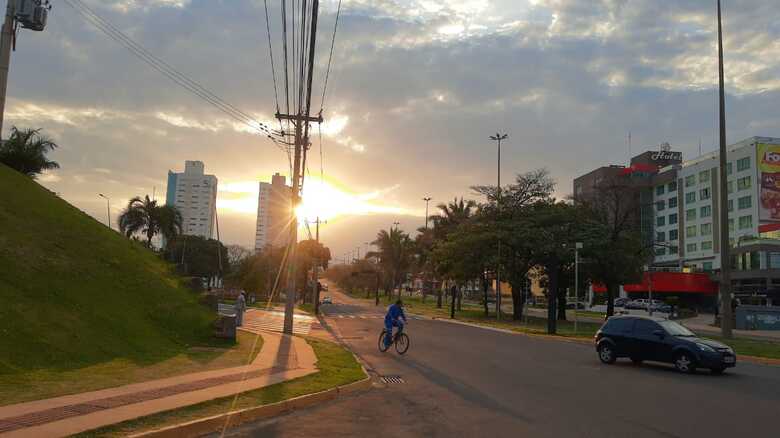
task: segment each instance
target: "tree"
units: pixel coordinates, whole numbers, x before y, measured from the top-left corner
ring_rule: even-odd
[[[587,198],[576,200],[582,225],[582,239],[584,246],[581,255],[587,260],[585,273],[592,282],[605,285],[607,292],[607,316],[614,315],[614,302],[619,286],[638,280],[642,274],[642,269],[649,256],[648,252],[652,245],[646,245],[642,240],[640,222],[640,217],[642,206],[636,194],[636,188],[625,178],[617,177],[602,181]]]
[[[200,236],[190,236],[178,235],[167,241],[164,253],[165,258],[170,261],[181,265],[181,269],[186,275],[205,278],[220,277],[229,272],[231,266],[228,262],[228,249],[219,241],[212,239],[206,239]]]
[[[396,228],[392,228],[389,232],[385,230],[381,230],[377,235],[376,240],[371,243],[379,249],[375,252],[369,252],[366,257],[379,257],[379,265],[383,271],[388,293],[389,294],[402,284],[411,265],[413,252],[413,244],[408,234]],[[400,288],[399,291],[399,300],[401,293]]]
[[[47,153],[59,146],[49,138],[40,134],[41,129],[25,129],[19,130],[15,126],[11,128],[11,134],[9,138],[0,145],[0,161],[10,167],[32,178],[47,170],[56,169],[60,167],[58,163],[47,159]]]
[[[242,262],[253,255],[252,251],[240,245],[233,244],[226,246],[227,252],[227,262],[231,268],[236,268],[241,265]]]
[[[151,248],[151,241],[155,235],[160,234],[167,240],[171,240],[182,232],[182,217],[180,212],[173,206],[158,206],[156,200],[151,200],[147,194],[144,198],[136,197],[130,200],[126,208],[119,216],[119,230],[129,238],[136,234],[142,234],[147,238],[146,245]]]
[[[461,197],[460,199],[456,198],[451,202],[446,204],[442,203],[437,206],[440,213],[436,215],[431,216],[430,219],[433,224],[433,230],[431,234],[432,241],[431,251],[435,245],[446,242],[450,233],[457,229],[458,226],[470,220],[473,216],[477,209],[477,205],[475,201],[471,200],[465,200]],[[442,291],[440,286],[437,290],[437,307],[442,308]],[[432,267],[432,272],[437,272],[442,270]]]

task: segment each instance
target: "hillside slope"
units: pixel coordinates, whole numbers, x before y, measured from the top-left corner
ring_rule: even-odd
[[[175,355],[187,346],[207,340],[213,318],[208,311],[197,303],[197,297],[182,286],[170,272],[170,268],[150,251],[112,231],[26,177],[0,164],[0,374],[18,374],[38,370],[63,371],[121,358],[138,363],[160,360],[169,355]]]

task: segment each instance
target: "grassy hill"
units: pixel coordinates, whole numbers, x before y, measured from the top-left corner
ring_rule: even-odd
[[[0,164],[0,380],[37,372],[63,372],[117,360],[135,363],[153,363],[179,354],[189,346],[209,341],[213,316],[198,303],[195,294],[184,288],[165,263],[145,248],[128,240],[54,195],[30,179]]]

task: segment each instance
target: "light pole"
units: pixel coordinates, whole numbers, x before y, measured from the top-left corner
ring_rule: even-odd
[[[356,249],[357,253],[357,260],[360,260],[360,247],[359,245]]]
[[[398,221],[394,222],[393,223],[394,227],[397,232],[398,229],[399,224],[400,226],[400,222],[396,222]]]
[[[495,136],[490,136],[490,139],[497,142],[497,195],[496,199],[497,205],[497,210],[500,214],[501,206],[501,167],[501,142],[509,137],[507,134],[496,133]],[[501,253],[501,240],[499,235],[498,244],[498,260],[496,268],[496,297],[497,319],[500,320],[501,316],[501,286],[500,275]]]
[[[576,335],[578,328],[578,320],[577,313],[579,301],[579,297],[578,290],[579,286],[578,279],[578,268],[579,262],[578,251],[583,248],[583,242],[575,242],[575,280],[574,288],[575,296],[574,319],[574,329]]]
[[[432,199],[431,197],[427,196],[423,198],[423,202],[424,200],[426,204],[425,217],[425,227],[426,231],[428,229],[429,213],[429,203]]]
[[[110,208],[110,198],[101,193],[98,196],[105,199],[107,203],[107,222],[109,229],[111,229],[111,225]]]

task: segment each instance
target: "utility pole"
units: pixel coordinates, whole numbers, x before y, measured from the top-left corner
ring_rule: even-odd
[[[398,221],[394,222],[393,221],[394,228],[397,232],[398,229],[399,224],[400,226],[400,222],[396,222]]]
[[[323,224],[328,223],[325,221],[321,221],[318,216],[315,223],[316,225],[316,238],[318,254],[316,261],[316,265],[314,267],[314,271],[313,275],[314,279],[315,299],[315,316],[319,314],[320,294],[319,279],[319,270],[322,265],[322,260],[321,260],[319,251],[320,235],[319,231],[321,222]]]
[[[298,115],[277,113],[276,118],[281,121],[290,120],[295,127],[294,140],[293,181],[291,197],[290,228],[288,258],[288,275],[284,322],[284,334],[293,335],[294,308],[296,300],[296,279],[297,265],[296,258],[298,222],[296,212],[300,202],[302,185],[305,173],[302,167],[305,162],[305,153],[309,146],[309,123],[323,123],[321,114],[316,117],[310,117],[313,71],[315,55],[317,29],[319,6],[319,0],[313,0],[311,21],[308,64],[308,72],[306,88],[306,99],[305,106],[299,110]],[[303,72],[303,65],[300,70]]]
[[[425,229],[428,230],[429,216],[429,202],[433,199],[430,197],[424,197],[423,200],[426,204],[425,217]]]
[[[31,3],[31,10],[21,11],[16,10],[16,0],[7,0],[6,15],[0,33],[0,138],[2,134],[8,80],[10,68],[10,63],[11,51],[15,50],[16,30],[18,22],[24,28],[36,31],[43,31],[46,23],[48,11],[52,8],[48,0],[41,0]],[[24,16],[17,17],[17,12],[26,13]]]
[[[111,229],[111,224],[110,205],[110,198],[101,193],[100,192],[99,197],[104,198],[107,202],[107,224],[109,229]]]
[[[357,256],[357,260],[360,260],[360,247],[359,245],[356,249],[357,253],[356,251]]]
[[[500,215],[501,208],[501,199],[502,195],[501,182],[501,142],[509,137],[507,134],[496,133],[495,136],[490,136],[490,140],[497,141],[498,146],[497,153],[498,162],[497,167],[497,196],[496,200],[497,204],[497,210]],[[501,254],[501,240],[499,235],[498,244],[498,260],[496,268],[496,307],[497,319],[501,320],[501,281],[500,276]]]
[[[583,248],[583,242],[575,242],[575,278],[574,289],[575,295],[574,318],[574,330],[576,335],[578,328],[578,318],[577,313],[579,302],[579,292],[578,294],[579,286],[579,273],[578,275],[579,259],[578,254],[579,250]]]
[[[723,337],[732,338],[732,326],[733,320],[731,300],[730,251],[728,224],[728,212],[727,205],[728,201],[727,182],[727,158],[725,108],[724,66],[723,53],[721,0],[717,1],[718,28],[718,55],[719,77],[719,107],[720,141],[719,174],[720,222],[720,259],[721,271],[720,290],[721,312],[721,332]]]

